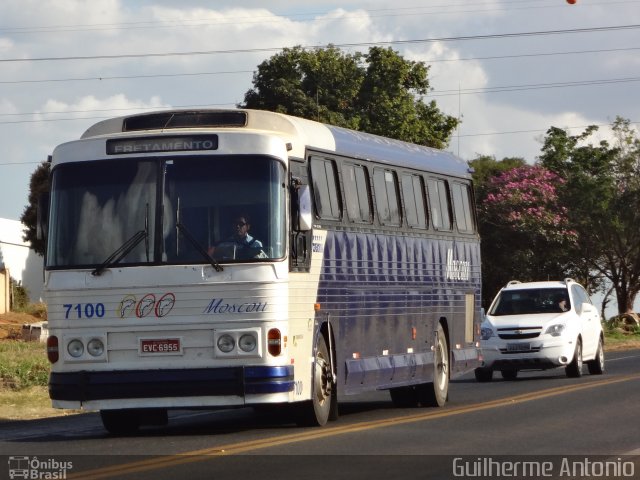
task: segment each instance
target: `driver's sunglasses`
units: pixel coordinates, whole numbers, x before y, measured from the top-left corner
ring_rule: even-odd
[[[242,227],[247,225],[247,223],[245,222],[237,222],[236,221],[235,226],[239,226]]]

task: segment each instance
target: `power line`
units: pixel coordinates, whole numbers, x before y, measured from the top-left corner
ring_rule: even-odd
[[[298,13],[274,13],[270,15],[261,15],[220,20],[216,18],[181,19],[177,20],[160,20],[114,23],[56,25],[25,27],[0,27],[0,32],[7,34],[29,34],[71,32],[87,32],[117,30],[199,27],[218,25],[237,25],[263,23],[267,19],[278,17],[302,21],[308,18],[316,22],[367,17],[371,18],[454,14],[538,9],[561,8],[567,7],[559,3],[540,5],[520,6],[516,4],[517,0],[510,0],[509,5],[496,6],[482,2],[471,2],[467,1],[457,4],[450,3],[446,4],[426,6],[399,7],[380,9],[357,9],[367,15],[330,15],[329,11]],[[582,7],[594,7],[600,5],[606,5],[609,9],[612,5],[621,4],[639,3],[639,0],[608,0],[601,2],[594,2]],[[536,3],[536,0],[522,0],[521,4]],[[480,8],[468,9],[475,6]]]
[[[630,77],[626,78],[590,80],[563,82],[545,83],[515,85],[507,86],[487,87],[472,89],[443,90],[439,91],[435,90],[431,93],[426,95],[421,95],[421,97],[434,97],[445,96],[492,93],[507,92],[529,90],[533,90],[582,86],[602,85],[635,82],[640,81],[640,77]]]
[[[101,81],[110,80],[162,78],[200,76],[207,76],[233,74],[240,74],[253,73],[255,70],[238,70],[234,71],[204,72],[185,73],[165,74],[151,74],[131,75],[109,76],[85,77],[50,79],[24,79],[18,80],[0,81],[0,84],[17,84],[40,83],[70,82],[75,81]]]
[[[464,89],[435,90],[425,95],[420,95],[421,98],[462,95],[496,93],[530,90],[539,90],[557,88],[592,86],[636,82],[640,81],[640,77],[626,77],[621,78],[588,80],[560,82],[526,84]],[[184,105],[168,107],[157,106],[145,107],[136,107],[116,109],[68,110],[64,111],[34,112],[24,112],[0,113],[0,117],[39,115],[48,115],[109,112],[119,112],[173,108],[192,108],[215,107],[234,105],[238,102],[221,103],[202,105]],[[9,121],[0,121],[0,124],[34,123],[56,121],[67,121],[93,119],[97,117],[76,117],[72,118],[40,119]]]
[[[551,126],[544,129],[516,130],[509,131],[477,133],[457,135],[452,135],[451,138],[473,137],[484,136],[503,135],[531,133],[539,133],[548,131]],[[599,128],[604,127],[611,127],[611,123],[607,124],[597,124],[574,126],[562,127],[563,130],[585,129],[589,127],[594,126]],[[640,122],[636,122],[630,121],[629,123],[632,125],[640,125]]]
[[[330,44],[338,48],[350,48],[370,46],[379,46],[402,45],[438,42],[465,41],[496,39],[503,39],[538,36],[571,34],[594,33],[610,31],[620,31],[636,29],[640,28],[639,24],[613,26],[580,28],[556,30],[480,35],[443,37],[420,39],[400,40],[335,44]],[[175,52],[130,54],[100,55],[32,58],[18,58],[0,59],[1,63],[18,62],[26,62],[92,60],[105,60],[139,58],[154,58],[161,57],[207,55],[251,53],[262,53],[282,50],[286,47],[266,47],[260,48]],[[302,46],[305,49],[317,49],[327,47],[323,45]]]
[[[233,71],[203,72],[161,74],[150,74],[107,76],[58,78],[50,79],[25,79],[0,81],[0,84],[29,84],[83,81],[133,80],[138,79],[185,77],[224,75],[253,73],[256,70],[237,70]],[[427,64],[446,62],[468,61],[479,60],[495,60],[539,57],[569,55],[573,55],[633,51],[640,50],[640,47],[629,47],[625,48],[597,49],[589,50],[554,52],[542,52],[526,54],[501,55],[491,56],[441,59],[429,59],[423,61]]]
[[[37,115],[71,114],[78,113],[123,112],[133,112],[154,110],[175,109],[201,108],[218,107],[234,107],[236,102],[227,102],[225,103],[201,104],[166,106],[132,107],[128,108],[99,109],[91,110],[75,110],[67,111],[45,112],[17,113],[10,113],[4,114],[0,113],[0,116],[14,116]],[[63,121],[88,120],[111,118],[112,114],[108,116],[88,117],[54,118],[50,119],[25,120],[11,121],[0,121],[0,124],[40,123],[46,122]]]

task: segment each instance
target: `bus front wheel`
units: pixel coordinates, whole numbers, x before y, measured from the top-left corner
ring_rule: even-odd
[[[100,413],[101,418],[104,428],[110,433],[116,435],[126,435],[135,433],[139,429],[140,425],[139,419],[134,410],[101,410]]]
[[[331,362],[326,342],[322,333],[319,333],[317,338],[313,377],[312,380],[312,399],[301,404],[297,420],[300,425],[307,426],[322,426],[326,424],[329,419],[335,419],[337,416],[337,402],[336,387],[332,372]]]
[[[129,409],[107,410],[101,410],[100,413],[104,428],[110,433],[116,435],[129,435],[134,433],[143,425],[150,425],[163,426],[168,423],[168,413],[166,409],[158,408],[150,409]]]

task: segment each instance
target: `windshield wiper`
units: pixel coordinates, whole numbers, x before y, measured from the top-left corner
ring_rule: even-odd
[[[98,267],[92,271],[92,275],[98,276],[108,267],[116,264],[125,257],[144,239],[145,243],[146,260],[149,262],[149,242],[148,227],[149,205],[147,202],[145,217],[144,229],[137,232],[129,239],[126,241],[116,250]]]
[[[180,222],[176,222],[176,227],[185,237],[207,261],[217,272],[223,271],[223,267],[212,257],[206,251],[200,244],[191,234],[188,230],[186,226]]]
[[[92,275],[98,276],[107,268],[116,264],[132,251],[140,242],[148,237],[146,230],[141,230],[137,232],[129,239],[125,242],[115,251],[98,267],[92,271]]]

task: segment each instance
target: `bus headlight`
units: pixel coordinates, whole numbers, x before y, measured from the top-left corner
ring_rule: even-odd
[[[228,353],[232,351],[235,347],[235,340],[231,335],[227,334],[223,334],[218,338],[217,345],[220,350],[224,353]]]
[[[78,339],[73,339],[68,343],[67,348],[69,355],[75,358],[78,358],[82,356],[84,352],[84,346],[82,342]]]
[[[92,338],[87,345],[87,351],[91,356],[96,357],[102,356],[104,352],[104,345],[101,340],[97,338]]]
[[[257,345],[257,341],[256,337],[252,334],[243,334],[239,339],[238,344],[239,348],[245,352],[251,352],[255,349]]]

